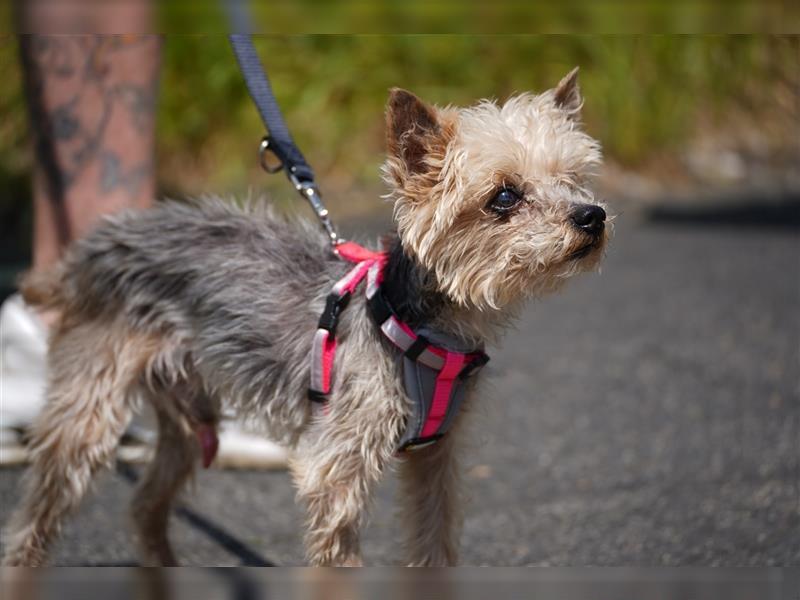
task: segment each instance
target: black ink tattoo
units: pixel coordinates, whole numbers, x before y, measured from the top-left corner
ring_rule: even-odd
[[[144,181],[152,172],[153,165],[151,161],[147,161],[133,167],[128,171],[124,173],[120,159],[115,153],[105,150],[100,153],[101,175],[101,189],[104,193],[108,193],[118,188],[124,188],[129,195],[133,196],[137,195]]]
[[[36,139],[37,156],[46,174],[50,196],[59,204],[63,204],[67,190],[93,162],[100,161],[99,189],[105,193],[120,187],[132,196],[136,195],[145,179],[152,173],[152,161],[138,165],[123,174],[121,159],[104,146],[112,111],[126,110],[134,130],[145,136],[154,121],[158,72],[155,67],[152,80],[143,84],[108,80],[114,54],[150,43],[159,43],[157,38],[145,37],[129,38],[122,36],[52,36],[24,35],[19,38],[22,60],[25,71],[31,119]],[[62,79],[74,78],[76,91],[73,97],[50,110],[45,106],[43,90],[46,78],[51,76]],[[78,115],[82,100],[90,95],[102,99],[99,119],[84,120]]]
[[[58,107],[52,112],[53,136],[59,140],[68,140],[73,138],[78,132],[80,128],[80,122],[78,118],[74,113],[74,100]]]
[[[24,84],[30,121],[34,135],[35,152],[44,177],[44,184],[54,212],[59,246],[64,247],[72,237],[68,216],[64,202],[67,184],[57,159],[52,128],[44,102],[43,87],[44,70],[39,68],[35,58],[47,45],[47,40],[38,39],[30,35],[20,35],[20,55],[23,68]]]
[[[155,93],[153,89],[147,89],[143,86],[132,85],[128,84],[121,84],[115,88],[115,94],[127,108],[130,113],[137,130],[141,132],[146,127],[150,126],[155,112]]]

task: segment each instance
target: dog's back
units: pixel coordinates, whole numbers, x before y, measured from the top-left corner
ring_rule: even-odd
[[[296,366],[309,351],[315,323],[331,285],[347,268],[330,253],[325,237],[308,223],[280,217],[262,204],[242,207],[212,198],[190,204],[167,202],[149,211],[130,212],[110,217],[86,238],[76,243],[57,267],[46,275],[31,274],[23,281],[22,290],[27,301],[58,309],[65,328],[76,322],[122,322],[132,333],[165,337],[182,361],[187,353],[203,358],[194,364],[211,388],[226,381],[225,371],[236,372],[230,380],[251,382],[249,390],[223,390],[235,401],[253,400],[263,407],[266,395],[278,395],[288,400],[306,387],[306,373],[297,373]]]
[[[165,202],[150,210],[125,212],[108,217],[87,237],[74,243],[61,263],[45,274],[32,273],[22,279],[21,290],[29,303],[73,310],[84,316],[116,315],[122,309],[136,324],[146,328],[156,321],[178,317],[169,310],[184,302],[178,312],[193,318],[203,318],[213,307],[218,292],[226,290],[243,303],[248,300],[259,301],[266,295],[289,294],[278,301],[298,302],[297,291],[325,288],[338,275],[340,262],[333,259],[324,236],[306,222],[279,217],[268,205],[249,204],[243,207],[217,199],[211,198],[190,203]]]

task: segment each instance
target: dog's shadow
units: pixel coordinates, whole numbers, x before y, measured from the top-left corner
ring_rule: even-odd
[[[183,504],[176,504],[172,510],[172,515],[203,534],[220,547],[241,560],[240,566],[251,567],[268,567],[276,565],[214,521],[190,507]],[[134,467],[126,463],[118,462],[116,468],[116,473],[123,479],[134,485],[139,479],[139,474]],[[134,567],[141,566],[135,562],[120,561],[115,563],[100,563],[86,564],[82,566],[101,566]]]

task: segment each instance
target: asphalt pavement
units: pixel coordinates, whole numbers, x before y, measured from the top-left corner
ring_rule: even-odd
[[[561,294],[533,303],[493,355],[478,429],[466,461],[468,498],[461,562],[468,565],[760,565],[800,566],[800,227],[796,203],[773,211],[653,211],[651,217],[621,214],[602,273],[577,279]],[[179,558],[192,565],[303,564],[301,541],[302,520],[286,472],[202,470],[173,519],[172,536]],[[133,480],[142,467],[124,467],[100,477],[95,492],[67,524],[51,560],[58,565],[134,564],[136,559],[126,512]],[[396,486],[391,475],[381,489],[362,543],[366,564],[399,564],[402,532],[393,517]],[[16,497],[21,468],[0,470],[0,519],[5,520]]]

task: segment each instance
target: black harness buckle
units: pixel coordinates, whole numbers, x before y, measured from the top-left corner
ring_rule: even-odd
[[[412,360],[416,360],[423,351],[430,345],[429,340],[425,336],[421,335],[417,335],[417,337],[404,353],[404,357],[405,356]]]
[[[340,296],[334,293],[328,295],[326,299],[326,305],[318,321],[318,327],[329,331],[332,336],[335,335],[340,315],[349,303],[351,295],[349,292],[346,292]]]
[[[312,389],[310,387],[307,391],[307,395],[310,401],[320,404],[326,404],[328,400],[328,396],[322,393]]]
[[[484,353],[481,353],[464,366],[458,376],[459,379],[463,380],[472,376],[489,362],[489,356]]]

